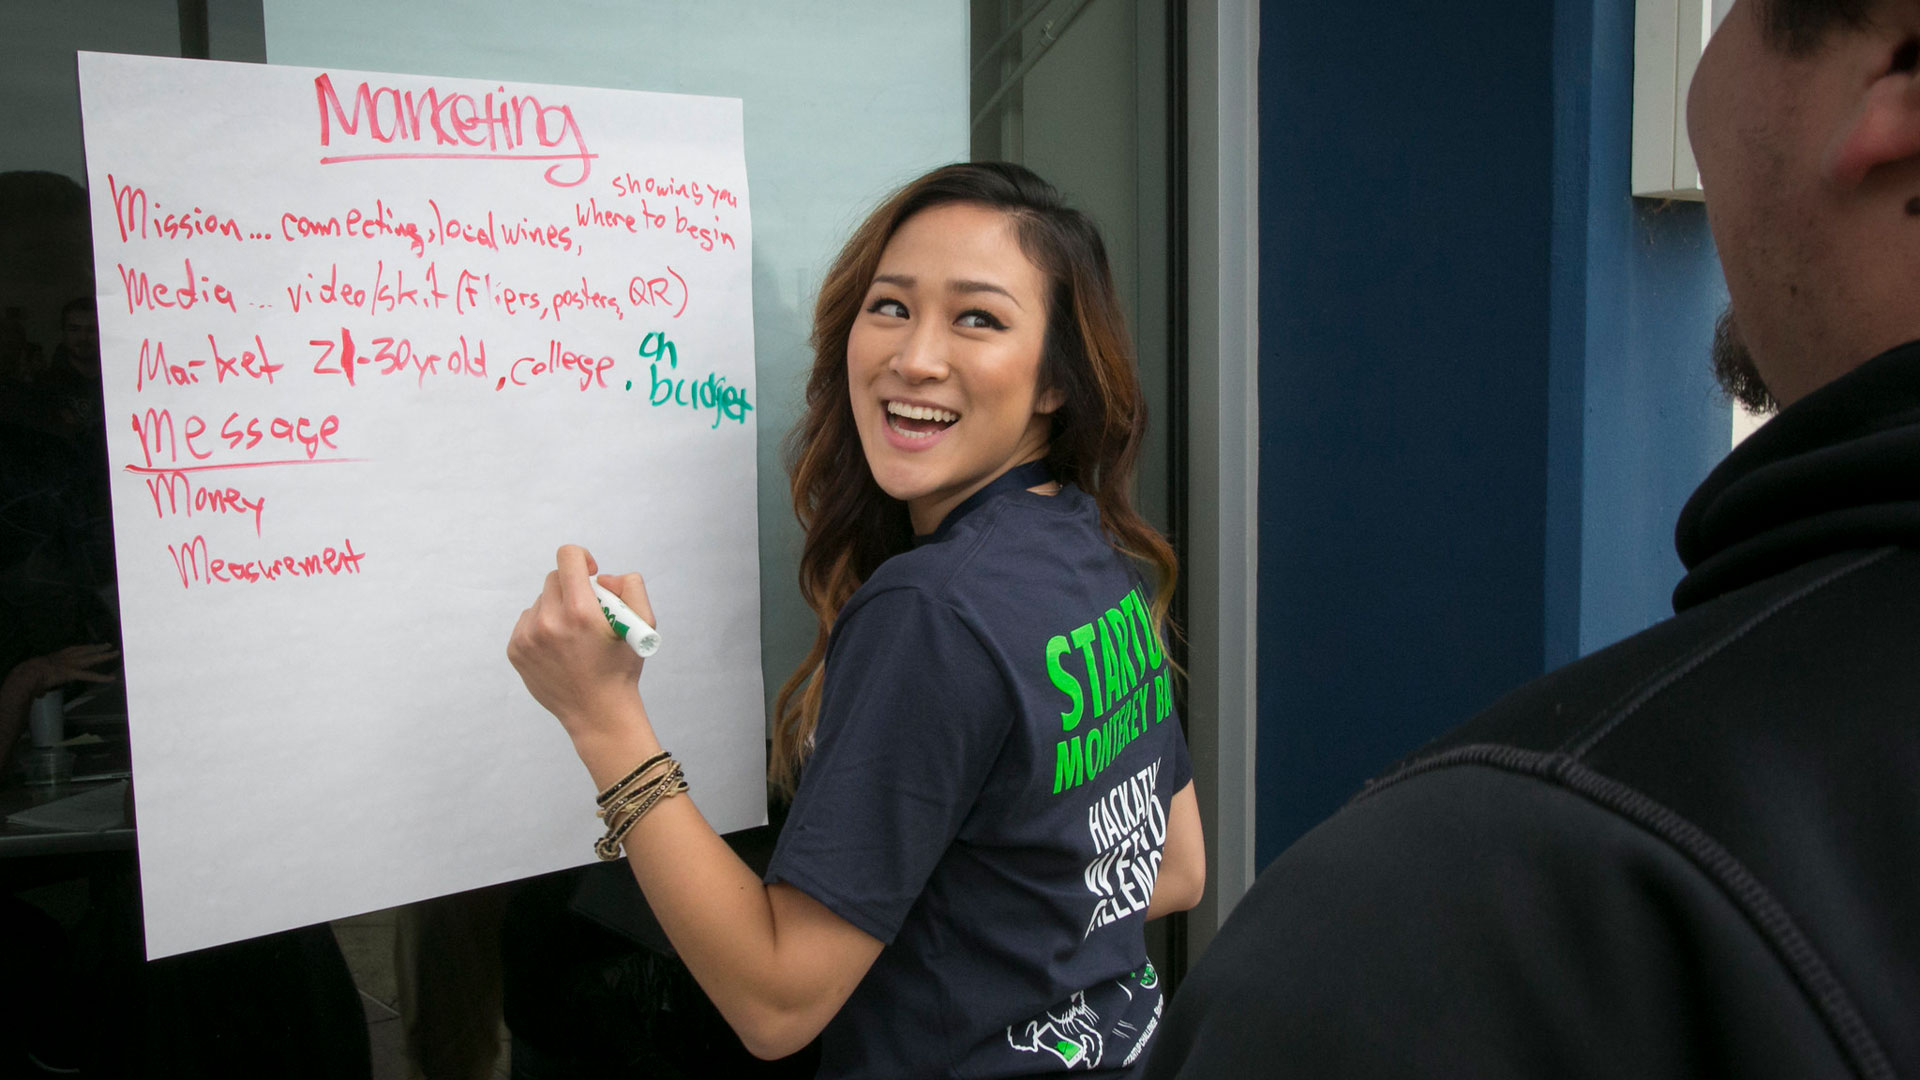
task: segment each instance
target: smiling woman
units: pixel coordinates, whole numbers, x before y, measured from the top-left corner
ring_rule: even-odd
[[[606,636],[586,580],[598,567],[572,547],[516,629],[508,653],[536,698],[560,719],[598,784],[610,827],[606,851],[624,850],[655,915],[700,985],[754,1054],[780,1057],[821,1036],[822,1077],[1024,1076],[1071,1071],[1131,1077],[1158,1024],[1162,994],[1142,933],[1146,921],[1196,904],[1204,881],[1203,839],[1161,631],[1176,565],[1165,541],[1133,511],[1127,490],[1146,418],[1099,233],[1040,179],[1017,165],[949,165],[908,185],[861,225],[827,276],[816,310],[806,412],[790,439],[795,508],[807,532],[799,582],[820,623],[813,650],[778,698],[772,778],[795,796],[764,882],[757,880],[702,820],[672,759],[661,750],[636,689],[641,660]],[[598,579],[653,623],[643,582],[631,575]]]
[[[974,204],[955,203],[926,210],[904,223],[887,246],[862,311],[848,336],[847,359],[850,397],[867,463],[883,492],[907,504],[915,534],[930,533],[958,503],[1013,466],[1042,457],[1048,442],[1051,414],[1060,407],[1061,393],[1039,386],[1040,359],[1047,321],[1047,281],[1021,250],[1011,219],[1003,212]]]

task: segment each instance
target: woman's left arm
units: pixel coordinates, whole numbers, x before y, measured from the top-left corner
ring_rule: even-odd
[[[1189,781],[1170,801],[1168,829],[1161,862],[1145,917],[1149,920],[1195,907],[1203,895],[1206,875],[1204,839],[1193,782]]]

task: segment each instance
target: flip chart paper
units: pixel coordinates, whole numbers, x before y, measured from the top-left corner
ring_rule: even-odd
[[[642,690],[660,739],[684,762],[694,800],[722,832],[764,822],[764,750],[759,648],[750,218],[739,100],[461,79],[80,54],[148,953],[152,958],[591,861],[593,788],[559,725],[529,697],[503,656],[509,632],[565,541],[587,545],[605,570],[643,572],[665,644],[647,664]]]

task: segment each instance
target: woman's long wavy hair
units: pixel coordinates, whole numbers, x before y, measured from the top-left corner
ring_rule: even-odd
[[[819,621],[812,649],[776,695],[770,780],[791,794],[817,725],[830,631],[842,607],[884,560],[913,546],[907,506],[879,489],[865,460],[849,398],[847,342],[887,243],[905,221],[926,209],[958,202],[1002,210],[1014,225],[1021,250],[1051,283],[1040,385],[1063,392],[1063,404],[1052,416],[1047,463],[1057,481],[1078,485],[1096,500],[1103,527],[1118,550],[1154,569],[1156,580],[1153,612],[1161,628],[1178,574],[1177,560],[1168,542],[1134,510],[1130,497],[1133,469],[1147,420],[1133,352],[1099,231],[1087,216],[1066,206],[1054,188],[1024,167],[1005,163],[970,163],[945,166],[908,183],[879,206],[854,233],[826,276],[816,304],[811,342],[815,357],[805,394],[806,411],[787,437],[786,454],[796,515],[806,532],[799,574],[800,591]]]

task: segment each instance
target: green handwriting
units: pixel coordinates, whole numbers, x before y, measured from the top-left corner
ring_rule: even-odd
[[[649,362],[649,404],[654,407],[676,406],[695,410],[708,409],[713,411],[714,419],[710,429],[717,428],[723,419],[743,424],[753,409],[747,388],[728,385],[726,377],[709,372],[703,380],[678,374],[677,345],[663,333],[657,331],[646,334],[637,350],[641,359]],[[663,359],[667,368],[664,374],[661,366]]]

